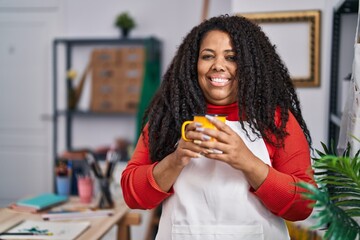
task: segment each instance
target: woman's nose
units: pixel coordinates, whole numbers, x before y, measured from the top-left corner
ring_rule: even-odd
[[[222,59],[218,58],[216,58],[213,64],[212,69],[218,71],[224,71],[225,69],[224,61]]]

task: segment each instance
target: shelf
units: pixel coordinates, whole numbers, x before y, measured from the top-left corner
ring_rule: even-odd
[[[56,112],[58,116],[63,116],[70,115],[78,117],[136,117],[136,113],[131,113],[113,112],[94,112],[90,111],[72,110],[73,111],[69,110],[70,111],[64,110],[60,110]]]
[[[357,0],[344,0],[339,2],[338,6],[335,7],[335,11],[338,13],[357,13],[358,11],[358,7],[359,1]]]
[[[160,43],[158,42],[160,41],[153,37],[148,37],[150,38],[59,38],[54,41],[55,44],[62,43],[76,45],[93,45],[110,44],[131,45],[143,45],[150,41],[154,41]]]
[[[72,87],[72,82],[68,79],[65,83],[65,107],[58,109],[58,86],[59,82],[63,85],[63,81],[58,81],[60,69],[59,58],[63,63],[66,71],[73,68],[73,64],[74,56],[80,53],[75,49],[84,47],[91,48],[107,47],[116,48],[138,46],[143,46],[147,52],[143,64],[149,68],[148,77],[144,78],[147,82],[142,84],[147,86],[151,85],[150,90],[153,91],[156,89],[152,86],[158,86],[160,82],[161,63],[162,51],[162,41],[152,36],[143,38],[101,38],[97,37],[93,38],[80,38],[66,37],[54,39],[53,44],[53,114],[51,120],[53,120],[53,145],[54,159],[56,159],[58,151],[58,118],[64,118],[65,120],[62,126],[65,131],[65,141],[64,143],[65,149],[72,149],[73,131],[73,120],[77,118],[87,119],[92,118],[126,118],[136,121],[137,128],[141,128],[141,116],[146,108],[143,106],[139,107],[138,113],[114,112],[99,112],[76,110],[71,110],[66,107],[69,106],[69,91]],[[141,103],[149,103],[152,92],[145,94]],[[62,51],[63,55],[58,54]],[[86,62],[88,59],[84,59]]]
[[[141,116],[144,112],[146,107],[160,82],[162,47],[161,41],[151,36],[146,38],[58,38],[53,41],[53,109],[52,116],[46,118],[53,120],[53,158],[55,162],[59,155],[58,150],[59,133],[58,126],[64,133],[64,139],[63,148],[67,151],[75,150],[73,142],[74,128],[81,124],[74,124],[76,118],[76,123],[91,122],[93,124],[104,123],[104,121],[109,119],[114,120],[116,124],[125,124],[129,121],[117,121],[123,119],[129,120],[137,124],[137,129],[141,129]],[[97,48],[129,48],[142,46],[146,52],[144,59],[141,59],[143,66],[149,69],[143,77],[142,88],[147,87],[146,95],[139,96],[140,100],[139,107],[136,113],[122,112],[99,112],[88,110],[81,110],[69,108],[70,92],[73,88],[71,79],[64,80],[59,81],[60,72],[67,71],[73,68],[73,59],[80,60],[76,57],[83,57],[77,49],[81,49],[85,48],[89,50]],[[62,107],[59,106],[58,101],[58,84],[64,84],[64,102]],[[82,172],[84,167],[81,162],[73,161],[73,176],[77,174]],[[72,184],[72,194],[77,194],[77,189],[76,178],[73,177]],[[101,131],[104,136],[102,129],[89,129],[89,131],[94,131],[95,136],[97,131]],[[105,159],[106,156],[101,152],[98,159]],[[90,60],[87,57],[79,61],[86,62]],[[113,132],[110,132],[109,139],[112,139]],[[121,161],[126,161],[129,159],[121,159]],[[62,121],[58,124],[60,117]]]

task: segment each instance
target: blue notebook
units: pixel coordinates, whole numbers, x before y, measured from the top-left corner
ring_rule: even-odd
[[[32,207],[38,210],[39,210],[51,207],[64,202],[68,200],[68,197],[54,194],[52,193],[45,193],[47,194],[42,194],[34,197],[23,199],[20,200],[16,202],[17,205],[22,206]]]

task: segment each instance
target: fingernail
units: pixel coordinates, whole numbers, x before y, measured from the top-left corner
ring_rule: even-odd
[[[195,130],[199,132],[203,132],[204,130],[204,128],[199,127],[198,126]]]
[[[213,153],[218,154],[222,154],[223,152],[223,151],[215,149],[211,149],[213,150]]]
[[[214,151],[210,149],[205,149],[207,150],[203,150],[208,154],[214,153]]]
[[[209,121],[213,121],[214,117],[210,115],[205,115],[205,116]]]
[[[195,123],[196,128],[197,127],[201,127],[202,125],[202,123],[196,122]]]
[[[211,139],[211,137],[207,135],[203,134],[202,137],[203,140],[207,140],[206,141]]]
[[[194,142],[193,140],[194,144],[201,145],[202,141],[198,140],[194,140]]]

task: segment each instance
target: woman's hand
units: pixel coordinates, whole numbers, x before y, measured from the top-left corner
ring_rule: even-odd
[[[203,135],[201,132],[196,131],[196,128],[202,126],[197,123],[189,123],[186,128],[186,136],[190,141],[186,141],[181,138],[177,144],[175,151],[167,156],[156,165],[153,170],[153,175],[156,182],[161,189],[166,192],[169,191],[177,179],[177,178],[185,166],[190,162],[191,158],[196,158],[200,157],[200,153],[205,153],[203,152],[207,149],[194,143],[201,140]]]
[[[201,150],[202,154],[209,158],[225,162],[234,168],[242,171],[247,178],[251,186],[255,189],[257,189],[265,179],[268,173],[268,166],[261,160],[255,156],[245,144],[241,137],[228,126],[224,123],[211,116],[207,116],[208,120],[214,124],[218,130],[198,127],[191,131],[185,136],[199,141],[192,142],[198,146],[197,150]],[[209,141],[210,137],[216,139],[216,141]]]
[[[186,126],[185,137],[191,141],[186,141],[181,138],[178,146],[175,152],[177,159],[181,159],[181,161],[185,166],[192,157],[199,157],[199,154],[205,155],[206,157],[226,162],[233,167],[242,171],[244,168],[242,163],[248,159],[252,154],[238,134],[234,132],[231,128],[224,123],[211,116],[207,116],[208,120],[212,122],[217,129],[203,128],[201,124],[196,122],[191,123]],[[215,139],[216,141],[212,140],[210,139]]]
[[[252,153],[247,147],[239,135],[230,128],[229,126],[213,117],[207,115],[208,120],[214,124],[217,129],[202,128],[201,126],[193,126],[196,124],[193,124],[191,129],[186,136],[191,139],[195,139],[193,144],[197,145],[197,149],[202,150],[202,152],[206,157],[222,161],[227,163],[233,167],[237,169],[242,170],[246,169],[246,164],[251,158],[255,157]],[[217,141],[208,141],[212,138]],[[190,129],[190,123],[189,126]]]
[[[186,126],[185,135],[190,141],[185,141],[185,140],[181,138],[178,143],[176,149],[173,154],[175,158],[174,164],[176,164],[183,167],[187,165],[189,162],[191,158],[197,158],[206,153],[206,147],[202,147],[199,143],[210,139],[211,138],[207,136],[196,130],[196,129],[201,128],[201,124],[196,122],[192,122],[194,123],[191,123]]]

